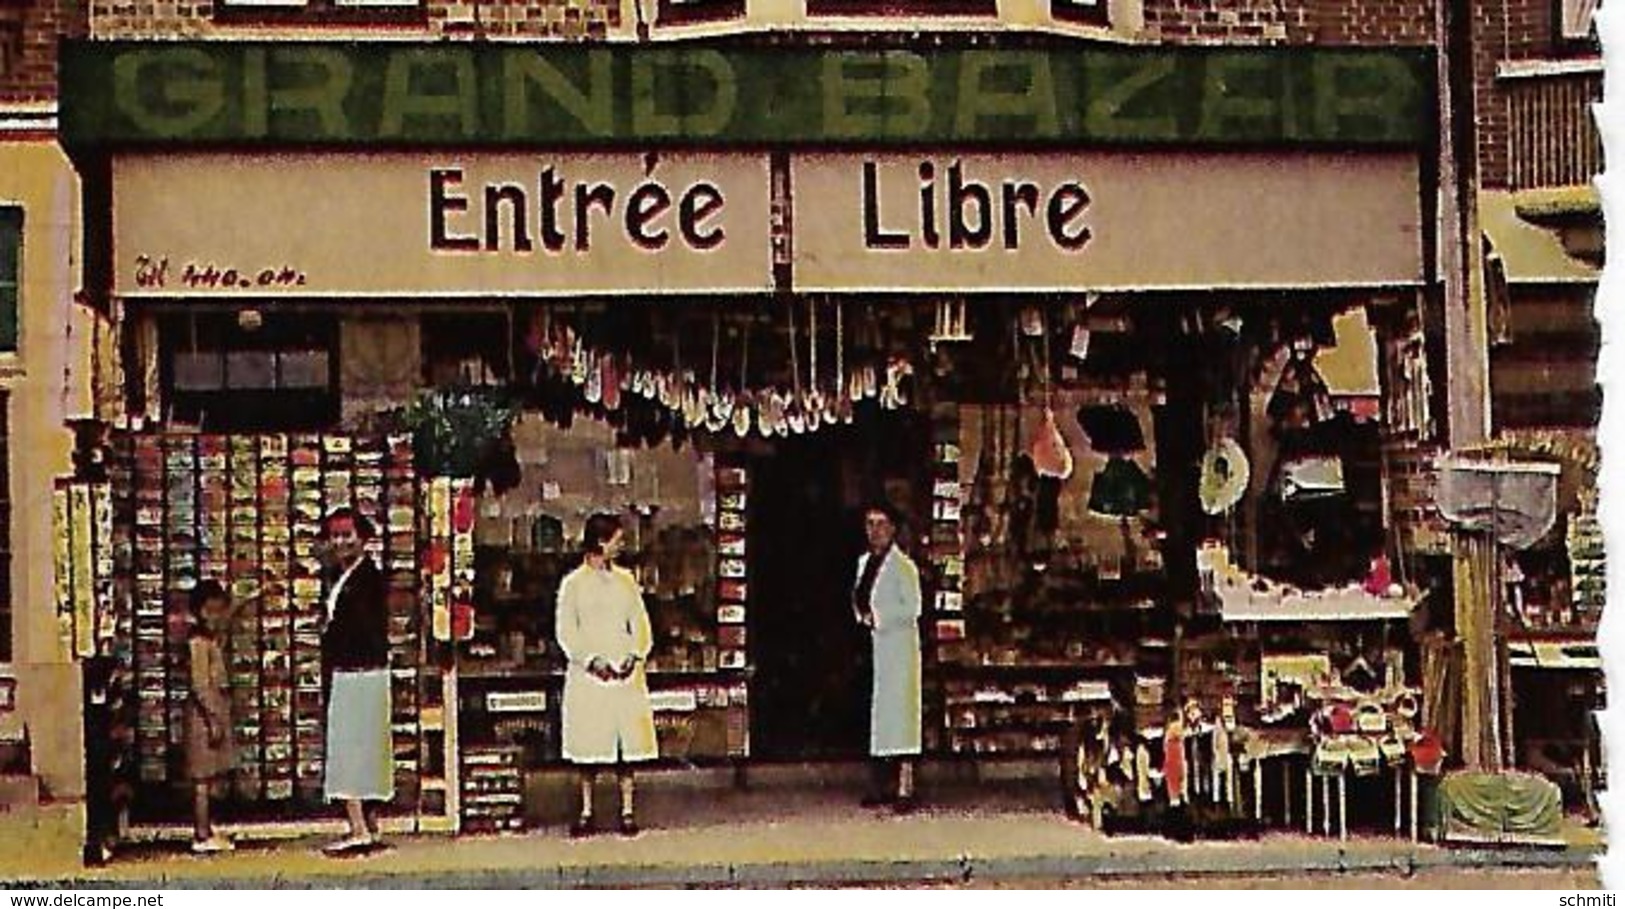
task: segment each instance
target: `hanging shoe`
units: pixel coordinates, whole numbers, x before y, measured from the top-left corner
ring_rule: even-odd
[[[332,856],[354,853],[369,848],[375,844],[374,838],[368,834],[353,834],[340,840],[325,845],[322,850],[326,854]]]
[[[579,337],[576,337],[571,366],[570,380],[577,388],[586,384],[591,367],[590,357]]]
[[[618,827],[618,831],[622,836],[629,837],[635,837],[640,833],[640,829],[635,821],[635,817],[631,814],[622,814],[619,821]]]
[[[569,829],[569,836],[574,839],[588,838],[596,834],[596,830],[593,815],[585,815],[577,818],[571,825]]]
[[[736,437],[743,438],[748,436],[752,425],[753,403],[748,394],[742,392],[735,404],[732,419],[733,429]]]
[[[584,397],[587,402],[594,405],[602,404],[604,388],[604,370],[602,358],[594,358],[589,364],[586,371]]]
[[[618,365],[613,355],[606,355],[603,361],[602,394],[603,407],[611,411],[618,411],[621,405],[622,391],[624,387],[623,378],[618,369]]]
[[[220,834],[216,834],[206,839],[200,840],[194,839],[191,844],[191,853],[199,855],[217,854],[235,851],[235,846],[231,840]]]

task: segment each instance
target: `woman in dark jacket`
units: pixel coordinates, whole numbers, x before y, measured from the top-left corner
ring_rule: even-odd
[[[329,514],[323,528],[333,556],[341,572],[327,597],[327,621],[321,641],[325,673],[329,676],[324,791],[327,800],[345,802],[350,835],[325,847],[329,853],[366,848],[376,843],[376,828],[367,820],[366,802],[384,802],[393,798],[393,755],[391,737],[391,693],[388,660],[388,622],[384,581],[381,572],[365,550],[374,533],[371,523],[348,508],[340,508]]]

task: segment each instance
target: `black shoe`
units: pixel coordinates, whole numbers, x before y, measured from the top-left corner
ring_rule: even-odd
[[[634,837],[638,835],[640,830],[633,816],[629,814],[624,814],[620,817],[618,829],[619,833],[623,836],[630,837]]]
[[[906,815],[914,813],[918,809],[918,804],[915,796],[911,795],[898,797],[892,804],[894,812],[899,815]]]
[[[596,832],[593,818],[589,816],[577,818],[571,825],[569,831],[570,838],[578,839],[593,836]]]
[[[888,794],[877,794],[871,793],[864,796],[860,802],[860,806],[868,808],[882,808],[893,804],[895,800],[894,797]]]

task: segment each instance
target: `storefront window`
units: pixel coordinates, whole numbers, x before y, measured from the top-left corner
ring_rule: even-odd
[[[23,211],[19,206],[0,207],[0,351],[15,351],[17,346],[22,242]]]
[[[177,420],[212,431],[238,431],[247,423],[284,430],[312,430],[330,428],[339,418],[338,397],[333,379],[337,329],[337,321],[326,317],[281,317],[256,313],[166,317],[159,323],[163,350],[162,373],[167,400]]]

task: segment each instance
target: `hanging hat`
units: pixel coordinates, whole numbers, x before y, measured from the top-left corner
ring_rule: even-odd
[[[1208,450],[1202,461],[1199,485],[1199,497],[1203,511],[1210,515],[1216,515],[1227,511],[1236,505],[1245,493],[1250,480],[1250,465],[1242,448],[1234,439],[1224,438]]]
[[[1127,407],[1120,405],[1086,405],[1077,410],[1078,423],[1088,437],[1091,448],[1097,452],[1110,455],[1127,454],[1143,450],[1145,444],[1139,421]]]
[[[1136,462],[1123,457],[1113,456],[1094,478],[1090,495],[1089,510],[1094,513],[1116,517],[1134,516],[1150,506],[1150,480]]]

